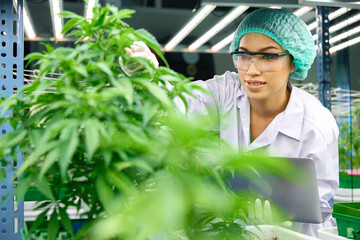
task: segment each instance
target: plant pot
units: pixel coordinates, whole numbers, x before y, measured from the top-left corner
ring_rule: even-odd
[[[288,239],[295,240],[314,240],[318,239],[304,234],[287,229],[282,227],[271,225],[258,225],[259,229],[253,226],[251,226],[247,227],[248,230],[256,234],[260,239],[271,240],[275,240],[273,239],[280,240],[290,240]]]
[[[339,235],[344,237],[356,239],[360,239],[360,202],[352,202],[350,203],[335,203],[332,215],[336,220],[337,224],[338,232]]]
[[[324,228],[318,229],[318,238],[322,240],[346,240],[349,239],[338,235],[338,232],[337,227],[333,227],[331,228]]]
[[[340,183],[338,191],[336,192],[336,196],[334,197],[334,201],[335,203],[348,202],[360,202],[360,175],[350,175],[346,172],[340,172],[339,175],[339,183]]]
[[[348,189],[355,188],[360,188],[360,175],[349,175],[348,173],[344,172],[340,172],[339,175],[339,180],[340,184],[339,187],[342,188]]]

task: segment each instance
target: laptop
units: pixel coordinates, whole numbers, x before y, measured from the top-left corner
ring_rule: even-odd
[[[323,209],[320,206],[320,202],[314,160],[307,158],[289,158],[269,157],[269,161],[276,161],[280,159],[284,161],[289,161],[294,167],[290,169],[288,173],[291,179],[290,180],[285,177],[281,177],[270,174],[259,173],[259,175],[254,176],[249,179],[236,175],[233,177],[228,177],[228,181],[231,189],[234,191],[245,191],[254,194],[263,200],[268,199],[272,205],[273,219],[276,221],[282,221],[289,220],[298,222],[313,223],[323,223],[331,214],[332,210],[331,208]]]

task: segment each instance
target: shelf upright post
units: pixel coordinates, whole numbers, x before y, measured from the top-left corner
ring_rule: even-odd
[[[24,56],[23,14],[23,0],[17,0],[17,6],[16,1],[10,0],[0,0],[0,90],[0,97],[9,97],[17,91],[22,88],[24,81],[23,75],[24,71],[23,60]],[[24,226],[24,204],[23,199],[17,199],[13,191],[16,190],[18,179],[15,179],[14,174],[17,169],[23,162],[23,156],[19,153],[16,159],[7,159],[10,164],[0,166],[6,171],[6,177],[4,182],[0,182],[0,202],[3,202],[0,206],[0,239],[13,240],[21,240],[21,230]],[[0,134],[3,135],[12,130],[11,125],[7,123],[0,126]],[[13,112],[7,112],[10,116]]]

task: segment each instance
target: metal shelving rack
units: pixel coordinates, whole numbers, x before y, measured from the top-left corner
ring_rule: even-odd
[[[23,86],[23,51],[23,13],[23,0],[17,0],[17,4],[13,6],[13,0],[0,0],[0,40],[1,44],[0,49],[0,79],[1,97],[9,97],[15,92]],[[0,206],[0,239],[9,240],[21,240],[21,235],[20,231],[24,225],[23,215],[24,217],[24,211],[23,200],[16,199],[14,192],[18,179],[13,178],[16,170],[22,163],[23,157],[19,154],[16,159],[8,159],[11,164],[0,166],[6,170],[5,182],[0,182],[0,195],[2,204]],[[1,134],[4,134],[12,130],[10,124],[5,124],[0,127]],[[12,114],[11,111],[5,114]]]

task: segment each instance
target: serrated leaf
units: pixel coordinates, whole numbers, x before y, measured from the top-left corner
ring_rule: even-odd
[[[154,117],[158,110],[159,105],[154,102],[150,101],[146,101],[144,104],[143,109],[143,124],[145,125]]]
[[[84,21],[83,19],[79,18],[74,18],[72,19],[68,21],[67,21],[62,30],[62,32],[63,34],[69,31],[75,27],[73,26],[76,26],[80,24],[80,23]]]
[[[35,53],[31,53],[27,55],[24,57],[24,61],[28,61],[26,65],[27,66],[32,62],[35,60],[38,60],[44,58],[44,55],[40,53],[34,52]]]
[[[79,142],[78,135],[78,125],[76,121],[69,121],[67,126],[61,131],[59,149],[58,147],[59,153],[59,160],[60,174],[63,180],[65,178],[67,170],[67,169],[78,146]]]
[[[81,16],[73,12],[67,11],[61,11],[59,14],[60,17],[63,18],[83,18],[83,16]]]
[[[133,15],[135,12],[135,10],[127,9],[120,9],[122,10],[118,10],[117,17],[121,19],[126,18],[130,18],[132,14]],[[113,9],[116,11],[116,8]]]
[[[98,194],[100,200],[106,211],[109,213],[111,212],[111,209],[109,209],[111,201],[112,201],[113,197],[113,193],[111,187],[106,181],[104,177],[105,176],[98,176],[97,180],[96,181],[96,190]]]
[[[37,178],[34,182],[38,190],[45,196],[52,200],[55,200],[54,196],[52,192],[51,188],[46,180],[46,178]]]
[[[87,153],[87,161],[89,162],[92,160],[93,156],[99,145],[99,140],[100,136],[99,131],[99,124],[100,124],[97,120],[93,119],[90,119],[84,122],[85,134],[85,141]]]
[[[168,96],[164,90],[158,86],[153,83],[148,81],[144,79],[139,79],[133,78],[132,81],[144,87],[155,97],[160,101],[162,105],[168,108],[171,108],[171,102]]]
[[[86,77],[84,78],[88,77],[88,72],[86,71],[86,67],[83,65],[78,65],[74,67],[74,71],[75,70],[84,77]]]
[[[134,91],[133,86],[131,82],[128,78],[123,78],[118,81],[112,81],[113,84],[120,93],[123,94],[123,95],[127,102],[130,108],[131,108],[133,103],[133,99]]]
[[[68,214],[64,208],[60,207],[58,209],[60,214],[61,220],[61,222],[64,227],[66,231],[72,235],[73,235],[73,230],[72,223],[70,219]]]
[[[95,65],[97,65],[99,69],[105,73],[111,78],[113,78],[113,73],[110,68],[106,63],[102,62],[99,62]]]
[[[58,153],[57,149],[55,149],[51,151],[46,155],[45,161],[44,159],[43,164],[41,167],[41,168],[39,176],[41,179],[44,175],[56,161],[58,158]]]
[[[49,210],[49,208],[46,209],[39,214],[36,219],[31,225],[30,231],[29,232],[30,234],[40,227],[42,223],[46,220],[47,213]]]
[[[25,195],[25,194],[30,187],[30,185],[33,181],[33,177],[31,176],[29,176],[21,180],[21,183],[19,184],[17,189],[16,190],[16,195],[17,199],[22,199]]]
[[[0,143],[4,146],[17,146],[23,139],[24,141],[25,136],[27,135],[27,131],[25,130],[15,130],[10,132],[9,132],[4,135],[0,138]]]
[[[57,236],[59,233],[60,223],[59,225],[58,215],[56,211],[56,209],[54,209],[53,213],[51,215],[48,227],[48,240],[56,240]]]
[[[136,32],[141,41],[145,42],[154,52],[155,50],[156,55],[161,58],[161,59],[165,64],[168,68],[169,66],[163,54],[163,50],[162,47],[156,39],[151,33],[144,29],[137,29]]]

